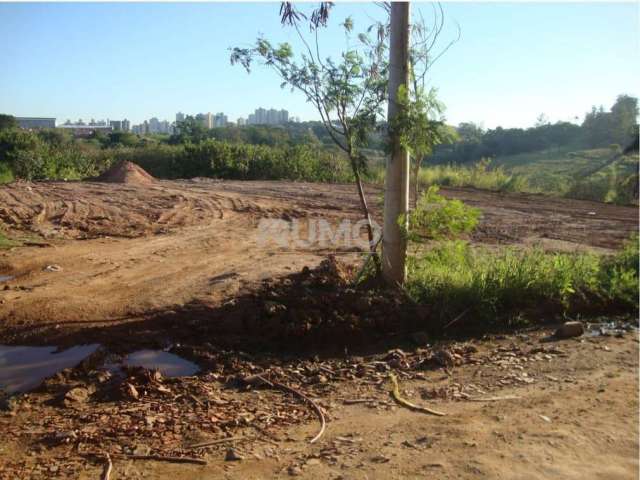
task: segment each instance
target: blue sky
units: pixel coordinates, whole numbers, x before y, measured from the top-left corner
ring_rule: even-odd
[[[278,3],[199,3],[183,4],[105,3],[16,4],[0,3],[0,112],[23,116],[54,116],[58,119],[127,118],[136,123],[153,116],[174,121],[175,113],[224,112],[232,119],[246,116],[258,107],[284,108],[303,119],[317,119],[313,109],[300,94],[280,89],[276,75],[257,67],[249,76],[241,67],[229,65],[228,47],[252,44],[259,32],[274,41],[289,41],[297,48],[295,33],[279,24]],[[455,36],[454,21],[460,25],[463,37],[431,70],[429,81],[447,106],[446,117],[450,124],[473,120],[487,127],[531,126],[540,113],[545,113],[552,121],[580,119],[592,104],[610,106],[619,93],[640,94],[640,75],[638,3],[443,3],[447,24],[442,40]],[[322,35],[323,55],[336,54],[345,44],[336,24],[352,14],[357,29],[366,27],[372,18],[381,18],[380,8],[368,3],[338,3],[331,14],[331,26]],[[412,9],[420,8],[429,19],[431,4],[414,2]]]

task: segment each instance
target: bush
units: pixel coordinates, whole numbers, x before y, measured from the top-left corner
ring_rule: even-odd
[[[255,145],[207,140],[197,144],[186,144],[183,153],[178,160],[177,169],[183,177],[204,176],[212,176],[222,178],[250,180],[269,179],[303,180],[312,181],[349,181],[352,177],[345,159],[313,145],[279,146]]]
[[[438,194],[438,186],[431,186],[420,198],[415,209],[410,213],[409,220],[411,231],[410,239],[417,240],[425,238],[436,239],[455,236],[472,231],[476,226],[480,217],[480,210],[466,205],[461,201],[456,199],[450,200]]]

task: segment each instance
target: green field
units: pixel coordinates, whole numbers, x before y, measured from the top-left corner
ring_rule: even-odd
[[[526,192],[622,204],[637,204],[638,160],[637,155],[620,156],[612,149],[599,149],[577,150],[570,148],[556,148],[530,153],[498,157],[490,160],[486,159],[473,164],[431,165],[426,162],[420,172],[420,183],[423,188],[433,185],[460,187],[466,186],[489,190]],[[378,172],[377,182],[382,182],[384,177],[383,172]]]
[[[610,163],[618,154],[615,150],[606,148],[585,150],[574,150],[570,148],[557,148],[531,153],[496,158],[492,163],[492,168],[502,168],[506,173],[523,179],[521,190],[570,197],[620,203],[633,203],[633,188],[637,180],[638,159],[636,155],[620,156]],[[605,168],[597,169],[605,164]]]

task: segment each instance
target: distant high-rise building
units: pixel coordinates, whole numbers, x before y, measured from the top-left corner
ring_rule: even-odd
[[[237,120],[237,124],[238,126],[242,126],[246,125],[247,121],[244,118],[240,117]]]
[[[257,108],[254,113],[249,115],[247,122],[247,124],[254,124],[277,125],[284,124],[289,121],[289,113],[286,109],[278,110],[272,108],[268,110],[261,108]]]
[[[120,121],[116,121],[112,120],[110,122],[109,120],[109,125],[112,129],[114,131],[121,131],[123,130],[122,123],[124,122]]]
[[[129,132],[131,128],[130,120],[129,122],[126,118],[122,121],[122,130],[125,132]]]
[[[20,128],[25,129],[34,129],[55,128],[56,118],[36,117],[15,117],[17,123]]]
[[[153,134],[157,133],[161,133],[161,127],[159,119],[155,117],[152,117],[148,122],[148,133]]]
[[[217,127],[223,127],[227,125],[228,121],[228,117],[221,112],[215,115],[214,120],[214,126]]]
[[[185,120],[185,114],[181,112],[177,112],[175,118],[176,123],[181,122]]]

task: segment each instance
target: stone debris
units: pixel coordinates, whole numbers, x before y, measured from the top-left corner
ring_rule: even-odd
[[[585,332],[584,326],[581,322],[575,321],[566,322],[554,332],[554,336],[559,339],[566,339],[581,336]]]
[[[228,448],[225,455],[225,461],[240,461],[244,459],[244,456],[240,455],[235,448]]]

